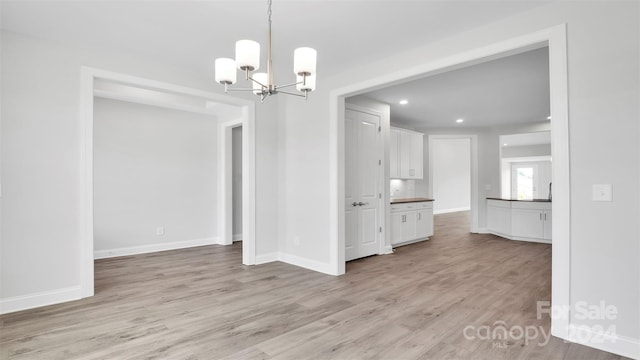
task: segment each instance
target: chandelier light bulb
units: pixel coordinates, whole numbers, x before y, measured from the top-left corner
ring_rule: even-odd
[[[252,77],[254,81],[253,82],[253,93],[257,95],[258,95],[262,94],[265,89],[266,86],[268,86],[268,74],[266,73],[255,73]],[[265,87],[263,87],[264,84]]]
[[[294,73],[297,75],[314,75],[316,71],[316,66],[317,52],[315,49],[307,47],[301,47],[294,50]]]
[[[247,70],[251,71],[258,70],[260,65],[260,45],[258,42],[250,40],[240,40],[236,42],[235,48],[236,64],[238,69],[243,71]]]
[[[237,79],[237,73],[234,59],[226,58],[219,58],[215,60],[215,81],[221,84],[234,84]]]

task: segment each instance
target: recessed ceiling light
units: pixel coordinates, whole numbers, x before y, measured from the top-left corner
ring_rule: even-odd
[[[456,122],[456,123],[460,123],[464,122],[464,119],[460,118],[461,119],[457,119]]]
[[[408,104],[408,100],[404,99],[400,100],[399,103],[400,105],[404,105]]]
[[[549,116],[548,115],[547,120],[551,120],[551,116]]]
[[[503,146],[508,146],[508,143],[504,143]]]

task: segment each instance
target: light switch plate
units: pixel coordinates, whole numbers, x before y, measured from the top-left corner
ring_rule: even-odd
[[[612,185],[610,184],[593,184],[592,191],[592,200],[595,201],[612,201]]]

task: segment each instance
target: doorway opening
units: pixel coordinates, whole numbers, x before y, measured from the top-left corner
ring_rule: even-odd
[[[568,101],[566,25],[560,25],[529,34],[510,39],[406,69],[400,72],[392,72],[332,91],[330,95],[330,217],[330,266],[336,275],[345,273],[345,208],[344,204],[345,186],[344,166],[345,162],[344,112],[345,106],[345,98],[362,94],[394,84],[398,84],[442,72],[545,47],[549,48],[550,115],[553,120],[551,124],[552,136],[553,170],[555,193],[553,205],[553,222],[558,225],[553,228],[552,289],[552,304],[558,308],[569,309],[570,299],[570,201],[568,129]],[[569,315],[567,310],[552,320],[551,333],[557,336],[568,338]]]
[[[428,135],[429,160],[428,193],[430,198],[437,199],[434,203],[434,215],[455,212],[470,211],[470,232],[478,233],[478,198],[477,194],[478,178],[478,135]]]
[[[122,92],[115,89],[105,90],[112,85],[97,80],[94,101],[94,129],[93,133],[94,149],[93,167],[94,229],[94,259],[100,259],[216,244],[216,204],[217,200],[216,139],[217,124],[215,115],[188,109],[177,110],[173,108],[174,100],[156,104],[142,104],[133,97],[126,99],[112,99]]]
[[[233,222],[232,231],[233,233],[232,238],[233,242],[241,242],[243,237],[242,234],[242,226],[243,222],[242,213],[242,183],[243,179],[242,166],[242,126],[237,126],[232,129],[232,224]]]
[[[229,245],[231,242],[231,226],[227,227],[225,221],[231,218],[231,197],[219,196],[230,192],[230,181],[226,181],[226,177],[231,175],[231,141],[220,141],[231,137],[230,129],[224,119],[234,119],[230,122],[243,125],[242,180],[243,204],[243,242],[249,246],[243,246],[243,264],[250,265],[255,264],[255,197],[253,192],[255,180],[255,163],[254,154],[255,142],[253,134],[255,118],[254,102],[162,82],[91,68],[84,67],[81,70],[81,141],[82,145],[81,160],[81,198],[79,202],[82,209],[79,221],[79,228],[82,235],[80,269],[82,297],[89,297],[94,295],[94,224],[94,100],[96,96],[116,100],[203,114],[218,118],[213,128],[217,128],[218,147],[216,156],[217,162],[207,164],[216,169],[217,187],[213,192],[216,196],[218,214],[210,221],[217,224],[217,236],[205,239],[208,242],[226,244],[225,230],[229,229]],[[158,247],[133,248],[127,251],[147,252],[187,246],[182,244],[169,243]],[[168,230],[157,224],[152,227],[155,236],[162,236]],[[201,245],[202,239],[195,239],[191,246]],[[175,154],[168,153],[169,158]],[[220,209],[229,213],[221,213]]]

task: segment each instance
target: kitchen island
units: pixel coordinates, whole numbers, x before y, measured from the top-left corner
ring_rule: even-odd
[[[547,243],[552,243],[552,202],[548,199],[539,199],[521,200],[489,197],[487,200],[487,231],[492,234],[513,240]]]

